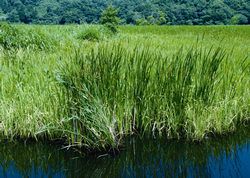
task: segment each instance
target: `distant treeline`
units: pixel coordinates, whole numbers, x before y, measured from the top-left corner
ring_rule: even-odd
[[[107,8],[111,3],[115,8],[119,8],[118,16],[121,20],[121,24],[129,24],[146,25],[150,24],[169,25],[215,25],[238,24],[250,24],[250,0],[0,0],[0,21],[7,21],[16,23],[21,22],[28,24],[30,23],[35,24],[68,24],[75,23],[79,24],[84,23],[99,23],[98,21],[101,16],[101,12]]]

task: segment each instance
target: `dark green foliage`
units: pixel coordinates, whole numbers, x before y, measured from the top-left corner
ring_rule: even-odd
[[[236,15],[238,16],[238,24],[248,24],[248,18],[245,16],[241,14]]]
[[[8,14],[7,21],[14,23],[17,22],[22,22],[28,24],[34,21],[38,18],[38,13],[36,9],[33,9],[33,7],[29,5],[25,6],[19,1],[18,2],[14,4],[14,9],[9,13]]]
[[[247,24],[248,22],[248,18],[245,16],[241,14],[238,14],[234,16],[230,19],[230,24],[235,24],[233,25],[240,24]]]
[[[20,21],[19,19],[19,15],[16,9],[12,10],[7,16],[7,21],[14,23],[16,23]]]
[[[114,9],[120,9],[116,16],[128,24],[130,23],[143,25],[152,23],[162,25],[166,24],[173,25],[181,25],[185,24],[192,25],[213,25],[232,24],[231,18],[238,14],[240,15],[239,24],[249,24],[250,14],[250,1],[222,0],[223,1],[208,0],[192,0],[188,1],[156,0],[152,1],[134,0],[121,1],[107,0],[91,0],[87,1],[83,0],[75,0],[55,1],[45,2],[41,0],[33,1],[12,1],[2,0],[0,6],[4,14],[11,13],[15,8],[17,11],[21,22],[28,23],[51,24],[66,24],[75,23],[80,24],[85,22],[90,23],[95,23],[102,17],[101,12],[111,4],[113,4]],[[140,21],[143,23],[139,23],[138,19],[147,19]],[[115,30],[110,24],[106,25]]]
[[[93,41],[99,41],[103,39],[107,36],[109,36],[105,29],[101,28],[103,27],[95,26],[85,26],[84,30],[78,34],[77,38],[79,39]]]
[[[80,34],[79,34],[77,38],[80,39],[92,41],[99,41],[101,37],[100,34],[101,33],[97,30],[93,29],[89,29],[84,31]]]
[[[118,29],[118,25],[120,21],[121,20],[117,17],[115,16],[118,14],[118,10],[120,9],[114,10],[114,7],[112,5],[108,7],[106,11],[104,9],[102,12],[102,18],[99,19],[100,23],[103,25],[113,33],[117,33]]]

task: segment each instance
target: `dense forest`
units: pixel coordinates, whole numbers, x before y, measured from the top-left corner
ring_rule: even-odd
[[[46,0],[0,0],[0,21],[5,21],[17,23],[34,24],[66,24],[75,23],[79,24],[84,23],[99,23],[99,19],[101,16],[102,10],[104,10],[111,4],[117,9],[119,8],[118,17],[121,19],[120,24],[128,24],[147,25],[151,24],[168,25],[215,25],[238,24],[250,24],[250,0],[124,0]]]

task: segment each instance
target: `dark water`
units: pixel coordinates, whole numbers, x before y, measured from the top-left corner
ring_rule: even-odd
[[[250,177],[250,129],[248,128],[231,135],[223,136],[219,138],[208,139],[203,143],[187,142],[184,140],[169,140],[165,138],[157,139],[147,138],[141,139],[137,137],[130,138],[124,143],[125,149],[120,151],[120,154],[115,156],[110,155],[94,156],[86,158],[79,157],[79,155],[72,151],[61,150],[59,146],[39,143],[0,143],[0,177],[14,178],[19,177],[27,177],[31,178],[36,177],[91,177],[95,178],[102,177],[176,177]]]

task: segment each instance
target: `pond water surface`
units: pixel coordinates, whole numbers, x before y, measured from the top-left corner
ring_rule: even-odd
[[[184,140],[170,140],[163,137],[159,139],[149,138],[129,137],[124,143],[124,148],[118,155],[101,155],[85,157],[80,157],[77,153],[60,149],[60,146],[42,143],[4,142],[0,142],[0,177],[12,178],[27,177],[31,178],[36,177],[56,177],[60,178],[67,177],[92,177],[96,178],[101,177],[153,177],[241,177],[250,177],[250,128],[244,128],[237,133],[210,139],[206,139],[203,143],[191,142]]]

